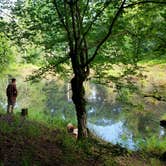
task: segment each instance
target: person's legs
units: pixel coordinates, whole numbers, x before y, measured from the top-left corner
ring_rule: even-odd
[[[7,113],[10,113],[10,104],[8,104],[7,107]]]
[[[11,103],[11,99],[9,97],[8,99],[7,103],[8,101],[7,109],[7,113],[10,113]]]
[[[11,113],[13,113],[13,110],[16,103],[16,97],[12,97],[11,102]]]
[[[15,101],[11,100],[13,99],[8,98],[7,112],[8,113],[13,113],[13,110],[15,105]]]
[[[10,113],[13,113],[14,105],[11,105],[10,111],[12,112]]]

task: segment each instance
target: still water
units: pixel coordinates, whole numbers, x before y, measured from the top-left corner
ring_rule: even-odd
[[[93,83],[91,90],[92,91],[88,98],[89,103],[90,107],[88,110],[88,127],[98,136],[104,140],[110,142],[114,144],[119,144],[122,146],[132,150],[138,150],[141,143],[145,143],[149,139],[156,138],[158,141],[166,139],[166,130],[162,127],[161,127],[159,123],[160,119],[165,112],[166,108],[166,102],[149,102],[153,99],[141,99],[137,96],[136,101],[134,98],[132,99],[135,105],[127,104],[122,103],[124,102],[119,102],[115,100],[111,100],[116,94],[110,93],[108,88],[105,89],[105,93],[103,93],[103,90],[100,85],[94,85]],[[139,103],[137,100],[139,99]],[[112,96],[112,98],[109,97]]]
[[[116,100],[118,93],[113,90],[114,89],[103,87],[102,85],[90,84],[85,85],[86,89],[87,110],[88,122],[88,128],[97,136],[108,142],[115,144],[120,144],[120,145],[129,149],[134,150],[138,149],[140,143],[146,143],[147,139],[155,138],[159,141],[165,139],[166,134],[166,130],[159,125],[159,121],[164,114],[166,109],[166,102],[159,102],[153,101],[149,98],[146,99],[133,96],[132,101],[135,104],[127,104]],[[18,80],[18,84],[19,94],[17,102],[16,109],[27,107],[31,110],[39,110],[45,112],[49,116],[56,116],[64,120],[70,121],[70,119],[76,118],[75,115],[74,106],[71,100],[71,90],[69,84],[65,85],[63,82],[51,81],[47,81],[40,83],[34,83],[34,84],[22,82]],[[0,105],[5,109],[6,104],[5,93],[1,93],[0,98]],[[1,92],[4,91],[6,84],[6,80],[1,78]]]
[[[141,98],[137,96],[133,96],[131,99],[134,104],[125,103],[121,101],[116,100],[119,94],[112,89],[101,86],[103,85],[90,84],[85,85],[86,89],[87,110],[88,124],[88,128],[97,136],[108,142],[115,144],[119,144],[122,146],[132,150],[136,150],[139,149],[140,145],[153,138],[157,139],[158,141],[166,139],[166,130],[160,126],[159,122],[161,118],[164,114],[166,109],[166,102],[153,101],[151,98]],[[54,93],[61,98],[55,105],[55,102],[52,103],[52,109],[50,106],[51,113],[52,115],[59,116],[63,119],[68,121],[75,116],[74,107],[71,100],[71,92],[70,87],[68,84],[64,90],[59,90],[59,96],[56,89]],[[49,107],[54,96],[50,95],[52,99],[50,98],[48,107]],[[62,95],[62,93],[67,92],[65,96]],[[58,112],[58,106],[61,109]],[[46,87],[45,91],[50,91],[47,89]],[[53,93],[53,91],[50,92]]]

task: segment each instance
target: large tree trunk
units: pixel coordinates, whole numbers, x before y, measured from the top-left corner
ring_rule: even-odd
[[[85,80],[81,75],[76,75],[72,78],[71,82],[72,90],[73,96],[72,94],[72,99],[75,105],[77,115],[78,131],[78,139],[84,138],[88,136],[86,125],[87,120],[86,111],[86,107],[85,109],[86,104],[85,97],[84,99],[85,93],[85,92],[84,88],[83,83]]]

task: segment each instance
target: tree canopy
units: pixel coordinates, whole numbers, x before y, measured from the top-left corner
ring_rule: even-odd
[[[12,52],[10,48],[10,45],[8,40],[3,33],[0,33],[0,71],[2,71],[6,69],[10,63],[13,58],[12,57]]]
[[[94,75],[108,79],[117,79],[112,77],[109,71],[113,64],[123,64],[125,67],[125,71],[119,76],[121,77],[128,73],[132,73],[138,62],[142,59],[157,56],[159,51],[161,56],[164,56],[165,48],[165,38],[163,34],[165,33],[165,16],[166,10],[165,6],[166,2],[162,1],[146,0],[125,0],[119,1],[105,0],[101,1],[97,0],[42,0],[17,0],[12,10],[12,14],[11,21],[7,23],[6,29],[9,31],[9,38],[19,45],[23,51],[33,48],[33,51],[30,51],[23,57],[27,60],[32,61],[38,57],[42,58],[42,66],[37,74],[39,76],[50,70],[54,71],[55,73],[59,72],[70,77],[73,95],[72,99],[76,109],[79,133],[78,138],[87,137],[86,122],[86,110],[85,108],[86,102],[84,98],[85,92],[83,83],[89,78],[90,68],[92,68]],[[132,68],[129,69],[129,63]],[[153,52],[154,55],[150,56]]]

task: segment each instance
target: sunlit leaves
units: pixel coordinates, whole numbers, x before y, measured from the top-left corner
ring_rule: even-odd
[[[129,8],[125,8],[121,13],[114,27],[111,35],[100,50],[95,60],[92,65],[94,70],[103,71],[97,69],[105,67],[105,71],[110,69],[112,64],[136,65],[140,60],[150,57],[156,54],[164,54],[165,46],[164,48],[165,38],[164,36],[165,32],[165,11],[162,5],[149,3],[149,4],[136,5]],[[69,42],[73,44],[75,43],[70,7],[70,3],[74,2],[57,0],[55,1],[60,12],[58,17],[55,5],[49,0],[39,1],[41,0],[36,0],[34,1],[17,1],[15,7],[12,11],[14,16],[16,17],[16,21],[11,23],[13,38],[18,40],[19,45],[24,48],[28,46],[28,43],[32,43],[41,49],[43,49],[42,55],[45,65],[45,60],[51,64],[58,62],[58,58],[65,57],[69,52]],[[90,1],[81,0],[76,2],[78,2],[79,10],[76,11],[76,6],[73,6],[74,15],[75,15],[74,19],[76,24],[76,29],[77,39],[82,37],[86,38],[88,52],[88,56],[91,57],[94,52],[96,47],[107,33],[110,24],[120,6],[121,1],[111,0],[113,1],[103,0],[88,0]],[[36,53],[31,54],[29,50],[30,55],[26,57],[31,60],[36,57]],[[125,7],[129,4],[139,2],[136,0],[126,1]],[[56,69],[58,72],[62,70],[62,67]],[[66,33],[65,25],[69,29]],[[79,13],[81,17],[78,17]],[[51,55],[51,59],[48,55]]]
[[[12,53],[10,48],[9,43],[7,39],[2,32],[1,34],[0,32],[0,70],[1,72],[8,67],[9,63],[12,59]]]

